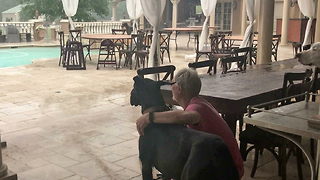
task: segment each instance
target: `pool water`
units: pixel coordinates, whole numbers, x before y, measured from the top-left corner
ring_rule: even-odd
[[[27,65],[32,63],[32,60],[36,60],[54,58],[59,58],[60,54],[60,47],[17,47],[19,48],[4,49],[0,49],[0,68],[7,67],[12,67],[16,66]]]

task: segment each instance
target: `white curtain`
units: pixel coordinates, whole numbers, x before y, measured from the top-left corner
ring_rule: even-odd
[[[201,7],[203,12],[206,17],[206,18],[203,25],[201,35],[199,41],[199,50],[201,51],[206,45],[207,40],[209,31],[208,26],[208,22],[211,12],[215,9],[217,0],[201,0]]]
[[[256,0],[245,0],[246,6],[246,10],[248,18],[250,23],[246,29],[245,33],[244,38],[240,46],[241,47],[248,47],[250,46],[252,42],[250,41],[250,37],[253,30],[253,28],[254,22],[256,18],[258,13],[257,4],[258,4]]]
[[[142,9],[141,5],[140,0],[126,0],[126,6],[128,14],[131,20],[132,18],[133,22],[133,32],[131,33],[135,34],[137,33],[138,25],[137,20],[142,14]]]
[[[68,17],[69,22],[71,26],[71,30],[75,29],[74,28],[73,22],[71,17],[75,15],[77,11],[78,5],[79,0],[62,0],[63,6],[65,12]]]
[[[301,12],[306,16],[309,18],[308,22],[306,27],[304,41],[302,46],[311,44],[311,36],[310,32],[313,19],[315,15],[315,5],[313,1],[314,0],[298,0],[298,4]]]
[[[154,55],[156,51],[157,53],[158,61],[160,61],[160,48],[159,35],[158,37],[159,31],[159,25],[162,18],[162,15],[165,8],[166,2],[166,0],[140,0],[143,11],[143,14],[148,21],[153,27],[153,32],[152,43],[150,48],[149,57],[149,61],[148,65],[149,67],[153,67],[156,65],[154,59]]]

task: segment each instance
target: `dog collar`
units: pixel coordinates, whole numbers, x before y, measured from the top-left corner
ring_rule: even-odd
[[[166,106],[155,106],[153,107],[147,108],[143,113],[143,114],[151,112],[160,112],[167,111],[170,109]]]

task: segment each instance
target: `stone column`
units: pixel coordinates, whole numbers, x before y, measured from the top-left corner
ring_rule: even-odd
[[[320,0],[318,0],[317,5],[317,13],[316,15],[317,21],[315,29],[315,42],[319,42],[320,40]]]
[[[179,4],[180,0],[171,0],[171,2],[173,5],[172,20],[172,28],[176,28],[177,26],[177,20],[178,6],[178,2]]]
[[[116,21],[116,7],[118,3],[119,2],[112,2],[112,15],[111,19],[112,21]]]
[[[215,26],[215,9],[213,9],[212,13],[210,15],[210,21],[209,19],[210,25],[208,26],[213,26],[211,27]],[[216,29],[209,29],[210,34],[213,34]]]
[[[288,36],[289,20],[289,12],[290,4],[290,0],[284,0],[283,11],[282,22],[281,39],[281,45],[287,45],[288,43]]]
[[[141,15],[140,18],[140,20],[139,27],[140,25],[139,29],[144,29],[144,15]]]
[[[245,0],[242,0],[242,8],[241,12],[242,10],[241,14],[242,18],[241,16],[241,35],[244,36],[246,28],[247,28],[247,18],[246,5]]]
[[[263,64],[270,63],[271,61],[272,42],[273,28],[274,5],[275,4],[274,0],[263,0],[260,2],[259,23],[259,36],[258,43],[257,60],[257,64]]]

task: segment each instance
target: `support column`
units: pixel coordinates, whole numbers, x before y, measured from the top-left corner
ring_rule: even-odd
[[[210,21],[209,19],[210,25],[208,26],[214,27],[215,25],[215,10],[214,8],[210,16]],[[216,29],[215,28],[213,29],[209,29],[210,34],[213,34]]]
[[[320,40],[320,0],[318,0],[317,5],[317,16],[316,14],[317,21],[315,29],[315,42],[319,42]]]
[[[118,3],[119,2],[112,2],[112,15],[111,19],[112,21],[116,21],[116,7]]]
[[[244,36],[246,28],[247,28],[247,18],[246,5],[245,0],[242,0],[242,8],[241,12],[242,10],[241,14],[242,18],[241,19],[241,36]]]
[[[179,4],[180,0],[171,0],[171,2],[173,5],[172,20],[172,28],[176,28],[177,26],[177,20],[178,6],[178,2]]]
[[[282,22],[281,39],[281,45],[287,45],[288,43],[288,36],[289,20],[289,12],[290,4],[290,0],[284,0],[283,11]]]
[[[270,63],[271,61],[272,42],[273,28],[274,5],[275,4],[274,0],[264,0],[260,2],[259,23],[259,36],[258,43],[257,60],[257,64],[263,64]]]
[[[139,29],[144,29],[144,15],[141,15],[140,18],[140,20],[139,27],[140,25]]]

